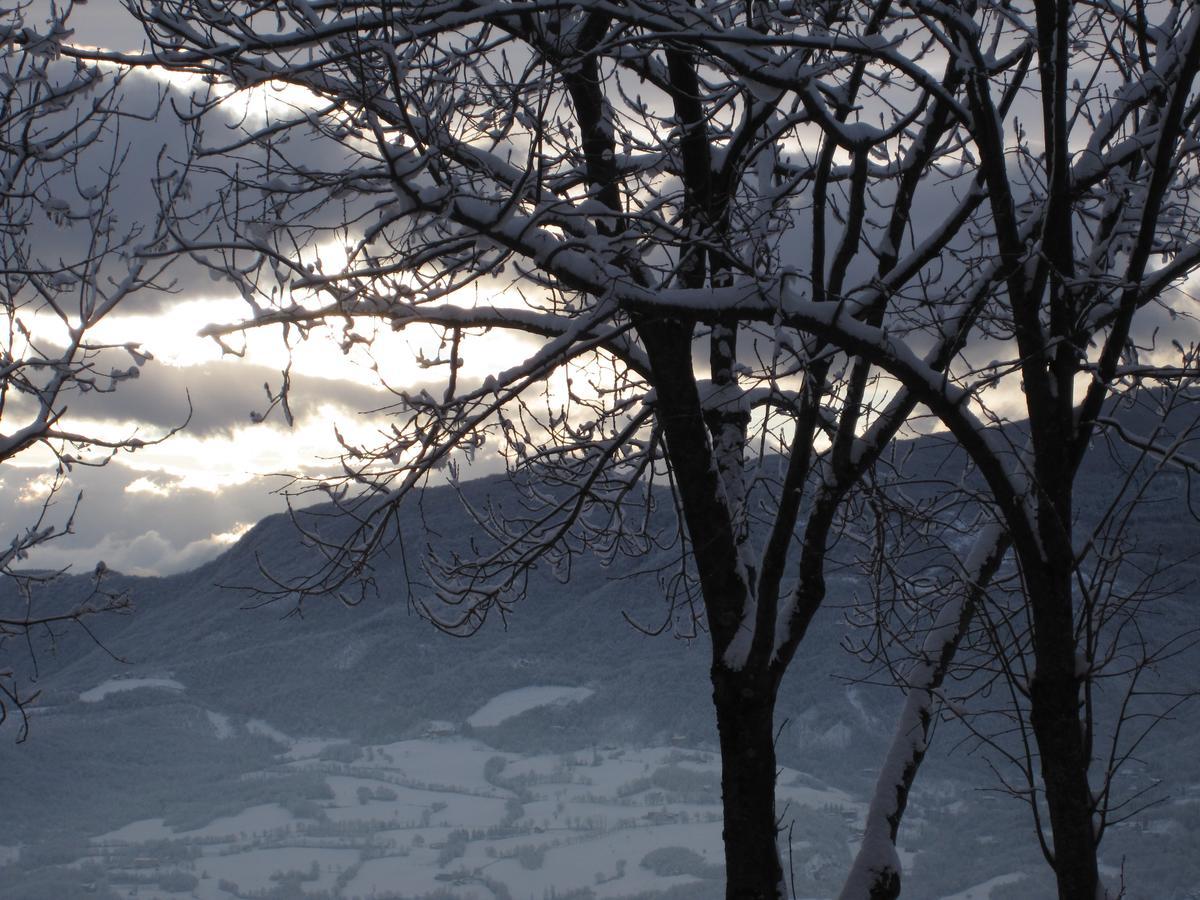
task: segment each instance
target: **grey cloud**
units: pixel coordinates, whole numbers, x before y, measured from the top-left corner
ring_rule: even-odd
[[[90,572],[100,560],[112,569],[128,573],[164,575],[190,570],[225,551],[230,544],[218,538],[239,526],[249,526],[269,515],[286,511],[287,503],[277,492],[286,485],[281,477],[263,477],[212,492],[182,486],[175,477],[140,470],[118,458],[101,468],[76,467],[55,502],[44,524],[63,527],[77,497],[81,496],[71,533],[51,542],[31,556],[25,565],[40,568],[70,567],[75,572]],[[19,531],[33,524],[41,504],[20,500],[22,493],[43,474],[40,470],[9,467],[0,470],[0,546],[5,545]],[[474,478],[503,470],[496,455],[484,452],[461,475]],[[127,489],[133,484],[148,481],[161,489],[162,493]],[[293,501],[297,508],[324,498],[319,493]],[[329,470],[311,474],[334,474]]]
[[[281,371],[232,358],[190,367],[174,367],[151,362],[144,366],[138,379],[122,381],[114,392],[81,394],[72,400],[69,408],[77,416],[93,419],[140,422],[153,429],[166,430],[181,424],[188,418],[189,396],[192,411],[187,431],[198,436],[231,433],[234,428],[249,424],[251,412],[263,413],[268,405],[265,384],[278,393],[282,382]],[[388,391],[349,381],[325,379],[293,373],[291,377],[290,407],[298,421],[314,414],[322,405],[333,405],[353,413],[386,407],[397,399]],[[122,367],[130,365],[127,359],[115,363]],[[279,421],[276,412],[268,422]]]
[[[75,572],[85,572],[102,560],[109,569],[132,575],[166,575],[191,570],[220,554],[229,545],[211,537],[197,539],[181,547],[173,544],[156,531],[152,530],[129,538],[104,535],[97,544],[86,547],[68,547],[61,544],[52,544],[36,554],[33,561],[41,568],[58,570],[69,567]]]
[[[88,571],[101,559],[111,568],[132,573],[166,574],[193,568],[227,547],[213,538],[232,529],[239,523],[249,524],[285,508],[283,499],[269,492],[281,486],[280,479],[258,479],[213,493],[180,487],[170,477],[145,473],[116,459],[100,469],[77,467],[56,500],[45,523],[62,527],[78,494],[83,493],[71,533],[54,541],[30,557],[28,564],[39,567],[70,565],[76,570]],[[6,513],[0,524],[0,541],[6,544],[17,530],[32,524],[40,506],[18,500],[23,490],[42,473],[36,470],[8,467],[1,473],[0,500]],[[129,492],[127,487],[145,476],[169,491],[165,496],[141,491]]]
[[[87,218],[102,200],[84,200],[80,192],[108,187],[107,212],[112,216],[109,238],[115,241],[114,249],[99,272],[98,282],[103,287],[122,280],[129,270],[129,260],[121,254],[150,236],[160,210],[154,188],[156,178],[178,167],[173,160],[183,156],[183,131],[156,114],[169,92],[167,87],[143,72],[133,72],[126,77],[115,98],[118,114],[99,138],[83,151],[76,166],[56,172],[38,172],[49,179],[43,190],[49,195],[70,205],[72,219],[58,223],[36,210],[26,233],[32,254],[50,269],[84,260],[94,253],[92,228]],[[121,301],[127,311],[156,309],[178,292],[180,285],[196,282],[195,272],[189,272],[189,264],[185,259],[161,280],[162,291],[146,290]],[[63,60],[56,71],[68,78],[72,64]],[[72,303],[69,294],[59,302]]]
[[[50,194],[69,203],[76,216],[83,215],[90,204],[80,197],[80,189],[93,189],[111,180],[106,173],[117,163],[117,173],[110,186],[109,210],[116,215],[113,233],[133,244],[144,240],[153,230],[161,209],[155,187],[161,179],[181,173],[188,154],[188,135],[176,119],[172,106],[187,109],[189,95],[140,71],[133,71],[125,77],[115,103],[120,115],[110,123],[112,127],[84,152],[76,168],[53,175],[47,188]],[[189,255],[177,255],[158,281],[158,290],[143,290],[121,302],[125,312],[165,312],[176,301],[237,294],[229,282],[213,283],[205,266]],[[60,224],[38,212],[29,226],[29,238],[38,258],[51,268],[87,257],[92,230],[86,220]],[[189,196],[181,201],[180,212],[190,214],[212,202],[226,182],[233,163],[213,156],[194,160],[188,181]],[[284,148],[295,163],[316,169],[338,171],[345,168],[344,149],[331,140],[317,139],[291,142]],[[231,118],[237,113],[231,106],[206,119],[206,140],[214,145],[236,138],[240,125]],[[101,284],[122,280],[128,268],[126,260],[114,254],[100,273]],[[264,150],[255,146],[240,150],[238,164],[244,169],[255,166],[264,158]],[[340,223],[341,208],[336,204],[326,204],[330,226]],[[68,78],[73,64],[63,60],[58,71]],[[180,234],[189,234],[189,224],[179,225]],[[241,198],[251,205],[259,198]]]
[[[913,242],[918,244],[943,222],[960,202],[972,180],[968,175],[942,176],[928,178],[916,193],[909,214]],[[1200,323],[1172,315],[1166,309],[1150,306],[1140,312],[1135,322],[1133,337],[1142,348],[1165,349],[1173,339],[1185,345],[1200,339]],[[966,274],[954,252],[986,255],[995,239],[981,237],[978,228],[961,228],[950,244],[950,250],[929,267],[938,277],[932,289],[933,294],[952,287]],[[812,227],[811,213],[806,210],[794,218],[794,226],[781,239],[780,258],[807,272],[811,261]],[[871,192],[864,230],[867,247],[874,246],[882,235],[882,225],[890,215],[893,185],[882,185]],[[857,254],[846,272],[845,285],[849,287],[870,283],[877,262],[865,246]],[[977,332],[968,340],[967,353],[994,353],[997,358],[1004,358],[1016,351],[1001,348],[987,349],[989,341]],[[826,266],[832,258],[844,228],[830,215],[827,219]],[[1029,200],[1029,188],[1014,169],[1013,182],[1017,204]],[[908,339],[919,354],[928,349],[931,339],[929,335],[916,334]],[[990,208],[986,199],[975,214],[985,222],[990,218]]]
[[[75,32],[72,39],[79,44],[117,50],[138,49],[144,42],[144,32],[141,26],[128,12],[118,0],[94,0],[90,3],[76,3],[70,15],[69,25]],[[50,0],[34,0],[29,5],[24,17],[27,26],[40,30],[48,19],[51,5]]]

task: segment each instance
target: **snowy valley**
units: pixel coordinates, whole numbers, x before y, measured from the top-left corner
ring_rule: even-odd
[[[543,577],[504,622],[493,621],[468,640],[439,633],[404,604],[381,595],[356,607],[312,602],[299,615],[218,585],[243,584],[259,559],[297,571],[306,559],[285,516],[263,521],[222,557],[187,575],[156,579],[113,577],[112,587],[130,590],[136,612],[94,619],[101,647],[74,631],[38,651],[40,697],[27,742],[16,744],[13,722],[0,731],[0,767],[8,816],[0,840],[0,897],[10,900],[93,898],[519,900],[558,898],[697,900],[723,897],[719,760],[707,684],[708,651],[703,641],[640,632],[625,619],[651,624],[663,614],[653,577],[617,577],[597,561],[581,557],[568,586]],[[861,836],[870,792],[902,696],[846,651],[848,603],[858,586],[850,574],[831,583],[831,597],[780,697],[778,803],[782,850],[796,898],[836,897]],[[941,723],[910,802],[899,842],[907,896],[927,900],[1037,900],[1054,896],[1024,806],[1002,792],[989,766],[998,761],[952,720]],[[1121,790],[1159,803],[1111,830],[1102,849],[1107,875],[1126,879],[1129,900],[1186,900],[1200,872],[1193,846],[1200,829],[1200,770],[1195,713],[1187,707],[1121,770]],[[454,504],[432,503],[424,526],[450,533],[461,526]],[[90,578],[58,581],[61,603],[90,589]],[[1155,628],[1177,628],[1190,614],[1186,604],[1165,610]],[[399,560],[383,558],[375,574],[381,584],[400,577]]]

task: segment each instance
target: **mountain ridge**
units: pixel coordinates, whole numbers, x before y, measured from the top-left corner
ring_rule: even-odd
[[[563,585],[542,569],[531,577],[529,595],[468,639],[446,635],[421,618],[402,591],[367,596],[359,606],[307,601],[300,616],[284,601],[261,606],[254,596],[213,586],[252,583],[259,564],[294,573],[310,558],[286,514],[259,521],[226,552],[189,573],[153,578],[108,573],[103,587],[131,592],[137,607],[131,616],[98,616],[89,622],[102,646],[74,630],[39,650],[37,685],[43,690],[26,744],[0,740],[9,824],[34,848],[50,848],[155,816],[188,828],[260,803],[302,802],[315,785],[281,765],[281,733],[354,748],[451,732],[511,754],[667,744],[710,753],[717,748],[708,675],[710,652],[704,632],[689,640],[639,632],[624,617],[656,625],[667,617],[657,577],[629,578],[630,566],[606,566],[586,553],[575,560],[572,580]],[[835,572],[829,593],[780,692],[778,756],[810,782],[867,797],[890,734],[901,694],[842,647],[854,633],[844,621],[864,583]],[[960,846],[977,814],[985,833],[1025,828],[1020,804],[983,805],[982,795],[945,823],[921,817],[922,800],[995,783],[979,750],[954,722],[944,722],[918,780],[904,834],[934,847],[916,857],[914,885],[937,883],[938,845]],[[1200,717],[1187,706],[1153,738],[1154,752],[1128,766],[1123,788],[1133,794],[1163,780],[1181,789],[1200,780]],[[1192,553],[1200,530],[1185,508],[1186,477],[1163,478],[1131,520],[1147,550],[1183,559]],[[928,485],[962,482],[955,449],[937,436],[901,448],[906,475]],[[548,686],[573,689],[576,703],[533,706],[488,727],[472,728],[469,718],[505,692]],[[1195,625],[1195,562],[1185,561],[1175,572],[1185,591],[1144,621],[1148,632],[1166,637]],[[1117,452],[1094,457],[1079,477],[1082,515],[1093,515],[1129,457]],[[443,534],[463,538],[471,528],[448,488],[431,488],[423,498],[428,522]],[[1120,832],[1114,851],[1145,858],[1187,844],[1189,831],[1176,831],[1143,841],[1141,832]],[[68,576],[45,588],[57,603],[70,604],[93,589],[89,576]],[[376,576],[382,587],[404,585],[403,561],[395,554],[378,559]],[[471,495],[511,490],[502,476],[466,484]],[[676,560],[675,551],[658,550],[638,562],[646,572]],[[1174,663],[1195,673],[1200,655],[1192,649]],[[1170,823],[1185,822],[1191,806],[1170,806]],[[1026,828],[1022,853],[1037,860]],[[404,531],[420,546],[418,521]]]

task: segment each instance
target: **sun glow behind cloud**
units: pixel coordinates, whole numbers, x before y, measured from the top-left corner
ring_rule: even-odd
[[[54,490],[57,480],[53,474],[48,473],[35,476],[24,482],[16,498],[18,503],[31,505],[43,503],[50,497]]]
[[[310,471],[327,469],[341,452],[333,432],[334,422],[347,440],[367,440],[374,431],[373,427],[344,408],[322,404],[290,429],[272,420],[259,424],[249,422],[229,432],[196,436],[185,431],[164,442],[121,457],[124,463],[144,475],[125,489],[166,496],[181,490],[198,490],[213,493],[269,475],[301,475]],[[94,430],[110,432],[115,435],[129,434],[135,423],[95,423]]]
[[[212,535],[211,539],[214,543],[225,546],[233,545],[253,527],[253,523],[237,522],[230,530]]]

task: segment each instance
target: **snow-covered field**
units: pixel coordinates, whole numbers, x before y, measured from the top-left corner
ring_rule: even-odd
[[[293,872],[304,873],[315,872],[317,877],[306,882],[311,891],[327,891],[333,887],[338,873],[355,864],[358,859],[357,851],[326,848],[302,847],[271,847],[206,858],[204,862],[204,869],[212,879],[232,881],[244,890],[268,890],[281,880],[278,876],[282,873]]]
[[[78,698],[83,702],[92,703],[97,702],[112,694],[142,688],[148,688],[178,691],[186,689],[183,684],[171,678],[141,677],[117,677],[111,678],[88,690],[81,693]]]
[[[592,690],[582,687],[550,686],[530,686],[506,692],[494,697],[478,710],[467,718],[467,723],[473,727],[493,727],[519,714],[538,707],[550,705],[564,705],[585,700],[593,694]]]
[[[988,900],[993,889],[1025,879],[1027,876],[1022,873],[1011,873],[995,877],[951,896],[946,897],[942,900]]]
[[[603,746],[567,753],[518,754],[496,750],[482,740],[451,734],[359,747],[329,738],[295,738],[260,720],[236,720],[211,712],[208,720],[222,738],[243,730],[279,743],[275,766],[261,775],[309,778],[320,790],[300,802],[259,803],[186,830],[156,818],[132,822],[93,839],[94,861],[104,865],[110,885],[121,893],[136,887],[138,899],[186,897],[226,900],[249,896],[362,898],[436,895],[472,900],[532,900],[587,889],[596,900],[646,894],[686,885],[714,897],[721,890],[722,860],[719,758],[710,751],[673,747]],[[856,845],[866,808],[852,797],[794,769],[780,769],[779,806],[788,821],[820,823],[791,846],[809,864],[822,856],[811,842],[826,839],[844,851]],[[588,696],[588,689],[536,686],[498,695],[469,718],[483,728],[540,705],[576,702]],[[167,677],[107,681],[86,693],[94,699],[135,687],[184,688]],[[992,890],[1023,876],[1016,874],[993,879],[944,900],[987,900]],[[176,886],[179,879],[196,882],[184,892]]]
[[[183,839],[198,841],[213,839],[227,839],[231,843],[237,842],[244,835],[251,835],[292,826],[296,820],[287,810],[277,804],[262,804],[247,808],[236,815],[219,817],[203,827],[187,831],[178,831],[167,826],[161,818],[141,820],[96,838],[98,843],[147,843]]]

